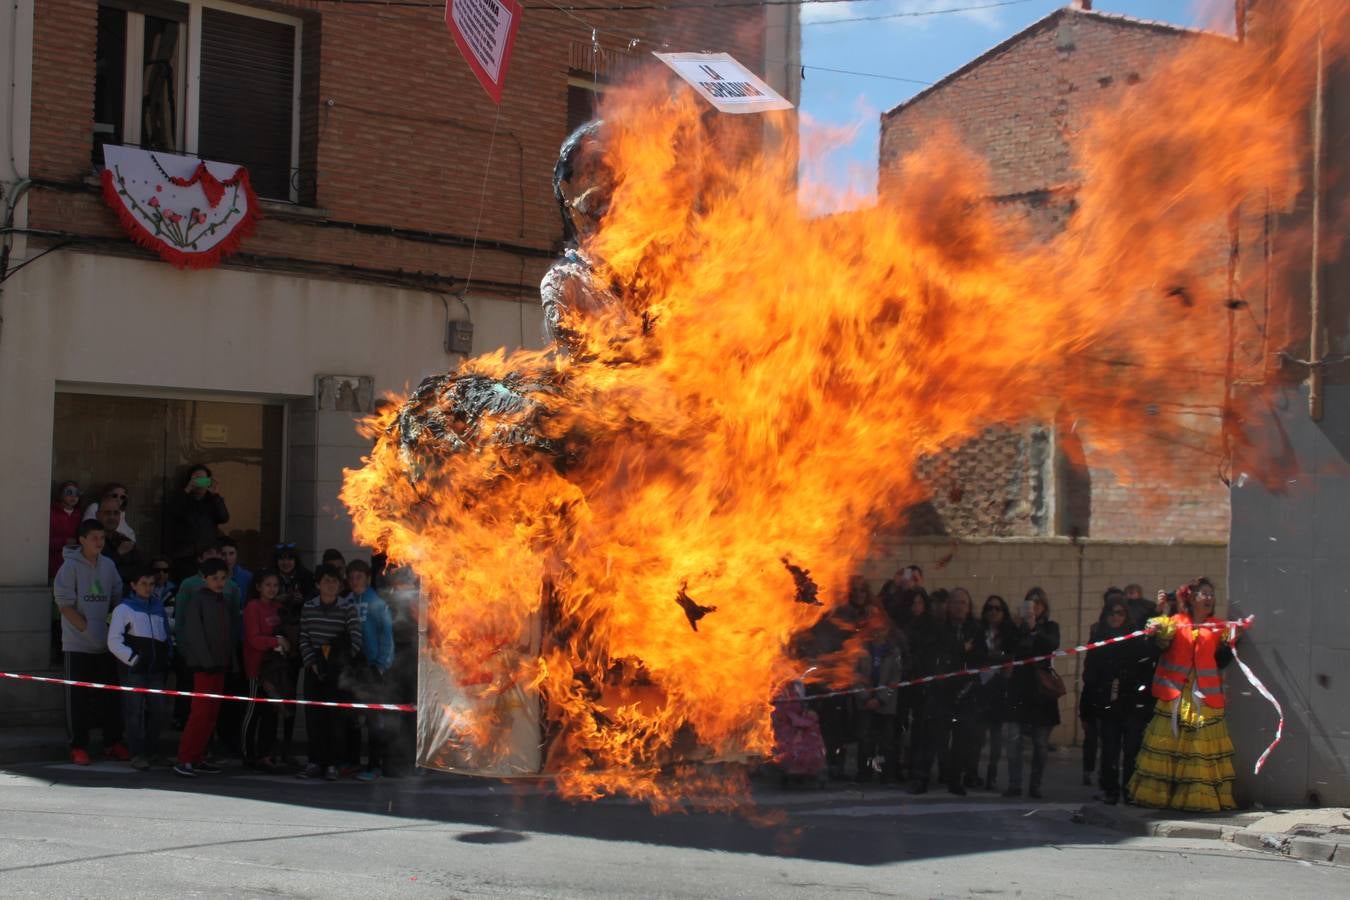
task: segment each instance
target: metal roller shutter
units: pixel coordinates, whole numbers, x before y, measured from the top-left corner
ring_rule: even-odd
[[[293,106],[296,28],[292,25],[207,8],[203,10],[201,37],[199,136],[198,149],[200,157],[246,165],[257,195],[275,199],[291,199]]]

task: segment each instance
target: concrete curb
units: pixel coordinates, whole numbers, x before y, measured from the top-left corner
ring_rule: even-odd
[[[1233,841],[1236,834],[1244,831],[1244,826],[1231,824],[1206,822],[1202,820],[1157,820],[1145,818],[1135,813],[1133,808],[1110,807],[1095,803],[1085,805],[1080,812],[1081,820],[1088,824],[1100,825],[1134,836]]]
[[[1075,820],[1106,827],[1119,832],[1135,836],[1226,841],[1243,848],[1297,859],[1350,867],[1350,834],[1323,835],[1262,831],[1257,824],[1262,817],[1259,813],[1248,814],[1254,821],[1249,825],[1187,820],[1150,819],[1128,808],[1106,807],[1098,803],[1083,806]]]
[[[1234,843],[1249,849],[1282,855],[1297,859],[1329,863],[1340,866],[1350,867],[1350,840],[1342,841],[1314,837],[1265,832],[1243,832],[1237,834]]]

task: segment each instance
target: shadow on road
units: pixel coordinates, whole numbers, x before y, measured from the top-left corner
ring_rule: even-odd
[[[894,788],[834,786],[826,791],[784,791],[767,782],[756,782],[754,806],[738,813],[707,812],[692,804],[683,812],[655,814],[647,806],[621,798],[579,803],[561,799],[542,781],[503,782],[430,772],[367,784],[348,780],[332,783],[227,768],[225,775],[184,779],[163,768],[141,774],[120,763],[105,762],[86,768],[63,763],[32,764],[8,768],[15,774],[72,787],[180,792],[200,795],[209,811],[209,798],[216,797],[406,819],[405,827],[433,823],[462,826],[467,830],[450,838],[461,843],[487,845],[529,842],[532,833],[780,857],[803,858],[866,866],[902,861],[1063,844],[1109,844],[1125,839],[1121,833],[1073,821],[1083,804],[1092,802],[1092,790],[1081,786],[1075,754],[1063,751],[1047,773],[1046,800],[1008,800],[979,791],[961,799],[940,791],[917,798]]]

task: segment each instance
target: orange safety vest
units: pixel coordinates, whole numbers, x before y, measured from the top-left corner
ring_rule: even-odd
[[[1158,662],[1152,686],[1152,696],[1165,701],[1174,700],[1180,696],[1192,671],[1195,673],[1197,693],[1204,704],[1213,708],[1223,708],[1225,704],[1221,678],[1216,658],[1216,652],[1221,642],[1221,631],[1209,628],[1194,628],[1189,617],[1183,613],[1174,617],[1176,628],[1174,638]],[[1207,622],[1218,622],[1211,617]]]

